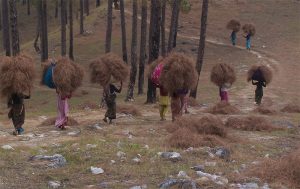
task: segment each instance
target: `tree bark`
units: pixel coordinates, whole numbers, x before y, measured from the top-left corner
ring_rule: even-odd
[[[120,0],[120,10],[121,22],[122,38],[122,50],[123,56],[123,60],[126,64],[128,62],[127,51],[126,30],[125,14],[124,7],[124,0]]]
[[[30,15],[31,14],[30,5],[30,0],[27,0],[27,15]]]
[[[80,34],[84,34],[84,14],[83,16],[84,12],[84,0],[79,0],[80,2]]]
[[[69,31],[69,58],[72,60],[74,60],[73,47],[73,36],[74,38],[73,33],[73,1],[71,0],[69,0],[69,28],[70,26]]]
[[[41,53],[41,60],[43,63],[43,58],[42,53],[40,47],[40,45],[38,43],[40,36],[42,32],[41,19],[42,21],[42,1],[38,1],[37,4],[37,19],[36,36],[34,42],[34,48],[35,50],[38,54]]]
[[[149,41],[149,58],[148,62],[151,63],[159,57],[160,43],[160,39],[161,11],[161,7],[160,0],[151,0],[151,15],[150,22]],[[156,89],[152,82],[150,78],[149,77],[148,82],[147,99],[146,103],[155,103],[156,101]]]
[[[168,53],[171,52],[174,47],[174,42],[177,43],[174,40],[176,39],[177,29],[179,15],[180,1],[181,0],[174,0],[173,2],[172,9],[172,13],[170,29],[168,44]]]
[[[96,7],[99,7],[100,5],[100,0],[96,0]]]
[[[85,0],[84,3],[85,10],[86,16],[89,16],[89,0]]]
[[[55,0],[55,18],[59,17],[58,16],[58,0]]]
[[[0,30],[2,30],[2,7],[0,3]]]
[[[161,20],[162,18],[161,23],[161,54],[164,58],[166,55],[166,48],[165,33],[165,16],[166,4],[166,0],[162,0],[162,10],[161,14],[162,14]]]
[[[190,96],[194,98],[198,97],[197,96],[197,90],[200,74],[202,69],[204,53],[205,48],[206,30],[207,23],[208,7],[208,0],[203,0],[202,8],[201,23],[200,39],[199,44],[198,54],[196,67],[198,74],[198,78],[197,85],[195,89],[191,91]]]
[[[112,29],[112,0],[108,0],[107,15],[107,21],[106,36],[105,49],[105,53],[107,53],[111,51],[111,45]]]
[[[11,25],[12,41],[12,54],[13,56],[17,56],[20,52],[20,46],[19,37],[18,26],[17,22],[18,16],[16,6],[16,0],[9,0],[10,12],[10,21]]]
[[[131,65],[130,78],[130,82],[128,87],[128,91],[126,99],[126,101],[129,101],[134,99],[133,94],[136,80],[137,70],[137,34],[138,16],[138,5],[137,0],[132,0],[133,15],[132,16],[132,32],[131,51]]]
[[[11,49],[10,40],[9,23],[9,19],[8,4],[8,0],[2,0],[2,15],[3,31],[3,46],[6,52],[6,56],[11,56]]]
[[[42,62],[46,61],[48,58],[48,38],[47,21],[47,0],[41,0],[42,5],[41,10],[41,21],[40,25],[41,29],[41,46],[42,50],[41,57]]]
[[[139,73],[138,90],[138,94],[143,94],[144,92],[143,87],[144,89],[144,73],[146,58],[146,51],[147,33],[147,0],[142,0],[142,11],[141,28],[141,32],[140,51],[140,56],[139,69]]]
[[[66,0],[61,0],[61,55],[64,56],[66,55],[66,18],[65,14],[66,8]]]

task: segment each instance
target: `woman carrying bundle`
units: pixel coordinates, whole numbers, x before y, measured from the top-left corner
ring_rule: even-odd
[[[25,119],[25,112],[24,99],[30,99],[30,91],[28,96],[21,93],[16,93],[12,94],[8,101],[8,107],[11,108],[8,115],[9,119],[13,119],[12,120],[15,130],[13,133],[15,135],[21,135],[24,131],[23,126]]]
[[[260,105],[262,100],[263,94],[263,87],[266,87],[266,82],[259,80],[261,81],[258,81],[252,80],[252,84],[255,85],[256,85],[255,96],[255,101],[257,105]]]
[[[227,23],[227,29],[232,30],[232,32],[230,36],[233,47],[234,46],[236,45],[236,40],[237,36],[236,35],[238,31],[239,33],[240,27],[241,26],[239,21],[233,19],[231,20]]]
[[[115,119],[116,119],[116,93],[120,93],[122,90],[122,86],[123,84],[121,80],[121,85],[119,89],[114,85],[111,82],[106,88],[105,86],[104,93],[104,99],[106,103],[107,107],[107,112],[106,110],[105,116],[103,120],[105,122],[107,122],[107,117],[109,120],[109,124],[112,124],[112,120]]]
[[[69,107],[68,103],[68,99],[70,99],[72,95],[71,96],[71,92],[69,95],[64,95],[60,92],[57,90],[56,89],[57,97],[57,107],[58,113],[57,118],[55,122],[55,126],[60,129],[63,130],[65,130],[65,126],[67,125],[68,119]]]
[[[255,26],[252,24],[245,24],[242,29],[243,29],[243,30],[246,35],[243,36],[246,38],[246,49],[249,50],[251,49],[251,36],[252,38],[255,34],[256,30],[255,31]]]

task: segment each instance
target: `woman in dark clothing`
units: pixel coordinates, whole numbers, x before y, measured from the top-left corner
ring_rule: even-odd
[[[24,131],[24,129],[22,127],[24,123],[25,119],[25,112],[24,99],[29,99],[30,97],[30,92],[28,96],[21,93],[15,93],[13,94],[12,94],[8,101],[8,107],[11,108],[8,114],[9,119],[12,119],[13,124],[15,128],[15,131],[12,133],[15,135],[21,135]]]
[[[255,101],[257,105],[261,104],[261,102],[263,95],[263,87],[266,87],[266,83],[265,81],[261,81],[260,79],[260,81],[252,80],[252,84],[255,85],[256,85],[255,96]]]
[[[109,124],[112,124],[112,120],[115,119],[116,119],[116,93],[120,93],[122,89],[122,83],[121,81],[121,85],[119,89],[114,86],[116,85],[110,84],[105,88],[104,93],[104,98],[107,106],[107,110],[105,114],[105,116],[103,120],[105,122],[107,122],[107,117],[109,120]]]

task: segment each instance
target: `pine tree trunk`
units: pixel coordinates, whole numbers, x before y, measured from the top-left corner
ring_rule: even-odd
[[[73,33],[73,1],[71,0],[69,0],[69,28],[70,26],[69,31],[69,58],[73,60],[74,60],[73,47],[73,36],[74,38]]]
[[[174,40],[176,39],[177,29],[179,14],[179,9],[180,0],[175,0],[173,1],[172,12],[171,23],[170,27],[170,31],[168,43],[168,53],[171,52],[174,46],[174,42],[177,43]]]
[[[128,62],[127,51],[126,30],[125,14],[124,7],[124,0],[120,0],[120,10],[121,22],[122,38],[122,47],[123,57],[123,61],[127,63]]]
[[[0,3],[0,30],[2,30],[2,7]]]
[[[13,56],[17,56],[20,52],[20,48],[19,35],[17,21],[18,16],[16,6],[16,0],[9,0],[10,12],[10,21],[11,25],[12,41],[12,54]]]
[[[8,0],[2,0],[2,15],[3,31],[3,46],[6,52],[6,56],[11,56],[11,51],[10,38],[9,23],[9,19],[8,4]]]
[[[107,21],[106,36],[105,49],[105,53],[107,53],[111,51],[111,45],[112,29],[112,0],[108,0],[107,15]]]
[[[162,11],[161,15],[162,13],[161,28],[161,54],[164,58],[166,55],[166,48],[165,33],[165,16],[166,4],[166,0],[162,0]]]
[[[41,54],[41,58],[42,62],[46,61],[48,58],[48,38],[47,21],[47,0],[41,0],[41,13],[40,11],[41,17],[41,21],[40,25],[41,29],[41,49],[42,53]]]
[[[30,15],[31,14],[30,5],[30,0],[27,0],[27,15]]]
[[[100,0],[96,0],[96,7],[99,7],[100,5]]]
[[[144,85],[144,74],[146,58],[146,51],[147,33],[147,0],[142,0],[142,11],[141,28],[141,32],[140,51],[140,56],[139,69],[139,73],[138,90],[138,94],[142,94],[145,92],[143,91]]]
[[[85,10],[86,16],[89,16],[89,0],[85,0],[84,3]]]
[[[66,8],[66,0],[61,0],[61,55],[64,56],[66,55],[66,18],[65,14]]]
[[[42,32],[42,24],[41,26],[42,20],[42,1],[38,1],[37,4],[37,22],[36,33],[36,37],[34,41],[34,48],[37,53],[41,53],[41,60],[43,63],[43,57],[42,53],[40,49],[40,45],[38,43],[40,36]]]
[[[149,58],[148,62],[151,63],[159,57],[160,43],[160,39],[161,13],[161,7],[160,0],[151,0],[151,15],[150,22],[149,41]],[[147,99],[146,103],[155,103],[156,101],[156,89],[151,80],[152,79],[148,79]]]
[[[84,0],[79,0],[80,2],[80,34],[84,34]]]
[[[55,0],[55,18],[59,17],[58,16],[58,0]]]
[[[137,34],[138,16],[138,5],[137,0],[132,0],[133,15],[132,16],[132,32],[131,51],[131,65],[130,78],[130,82],[128,87],[128,91],[126,101],[129,101],[134,99],[133,94],[136,80],[137,70]]]
[[[197,62],[196,68],[199,75],[198,78],[196,89],[192,90],[190,94],[191,97],[196,98],[197,96],[197,90],[200,74],[202,69],[205,46],[206,30],[207,23],[208,7],[208,0],[203,0],[202,9],[201,22],[201,26],[200,37],[198,53]]]

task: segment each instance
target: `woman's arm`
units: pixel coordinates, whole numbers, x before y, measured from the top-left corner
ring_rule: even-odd
[[[252,80],[252,84],[255,85],[259,84],[257,83],[259,82],[254,82],[254,80]]]
[[[121,85],[119,89],[116,89],[116,92],[120,93],[122,90],[123,82],[121,80]]]
[[[262,83],[263,87],[266,87],[266,82],[264,82]]]

